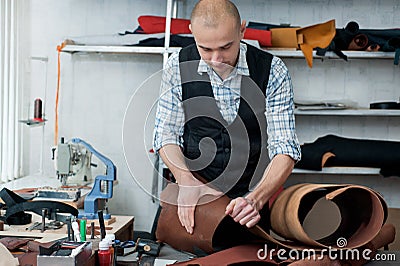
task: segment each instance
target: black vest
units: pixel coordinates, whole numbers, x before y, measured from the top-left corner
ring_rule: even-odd
[[[246,60],[249,67],[250,77],[242,76],[240,102],[238,114],[232,123],[228,124],[223,118],[216,104],[209,77],[206,73],[199,75],[197,71],[200,57],[195,44],[181,49],[179,56],[182,85],[182,99],[185,116],[185,121],[183,138],[184,148],[183,152],[186,158],[186,164],[192,172],[196,172],[232,198],[248,193],[249,186],[254,186],[260,180],[269,161],[267,145],[265,110],[265,92],[268,82],[272,58],[272,55],[247,44]]]

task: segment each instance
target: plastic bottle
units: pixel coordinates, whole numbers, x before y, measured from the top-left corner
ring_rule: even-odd
[[[111,253],[109,247],[109,241],[105,239],[99,243],[98,260],[99,258],[99,266],[112,266],[112,260]]]
[[[111,255],[111,259],[112,259],[111,265],[116,265],[116,261],[115,244],[115,234],[106,234],[105,238],[104,239],[108,241],[109,241],[109,247]]]
[[[86,221],[85,219],[81,219],[80,222],[80,239],[82,242],[86,241]]]

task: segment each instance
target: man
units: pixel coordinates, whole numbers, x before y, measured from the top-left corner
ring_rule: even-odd
[[[194,212],[199,198],[207,194],[219,196],[224,192],[232,199],[225,211],[237,222],[250,228],[260,221],[262,209],[268,209],[268,201],[283,184],[300,158],[300,147],[294,130],[293,99],[293,91],[290,77],[287,68],[280,59],[249,45],[241,43],[245,30],[245,21],[241,22],[240,16],[234,4],[226,0],[203,0],[198,2],[192,11],[190,29],[193,34],[196,44],[182,49],[179,53],[172,54],[164,70],[156,118],[154,147],[174,176],[179,186],[178,205],[179,220],[189,234],[194,233]],[[199,175],[214,186],[207,186],[197,179]],[[249,187],[253,181],[257,180],[255,188]],[[268,151],[266,147],[268,135]]]

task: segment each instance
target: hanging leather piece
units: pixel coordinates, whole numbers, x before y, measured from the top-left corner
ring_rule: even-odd
[[[257,225],[249,229],[233,221],[230,216],[225,216],[225,209],[230,200],[226,195],[216,199],[209,196],[202,197],[195,211],[195,226],[193,235],[188,234],[178,219],[176,202],[179,187],[175,184],[169,184],[161,195],[161,210],[156,233],[157,239],[168,244],[177,249],[195,253],[199,250],[210,253],[238,245],[268,240],[267,241],[286,248],[302,250],[310,247],[319,250],[329,247],[340,249],[361,247],[365,245],[377,236],[385,222],[387,217],[387,207],[382,197],[374,191],[366,187],[357,185],[307,184],[302,184],[289,187],[278,196],[271,208],[271,226],[273,230],[280,238],[274,238],[267,229]],[[313,207],[320,198],[328,201],[337,206],[340,214],[338,227],[331,232],[325,232],[326,236],[314,239],[303,227],[306,216],[314,211]],[[348,242],[344,244],[338,242],[340,238]]]
[[[335,36],[336,32],[335,24],[335,20],[330,20],[330,21],[301,28],[297,27],[285,28],[272,28],[270,29],[272,37],[272,47],[283,48],[289,48],[301,49],[306,59],[307,63],[310,68],[312,67],[313,53],[313,48],[327,48]]]
[[[307,63],[310,68],[312,67],[313,54],[313,49],[318,47],[321,48],[327,48],[335,36],[336,32],[335,24],[335,20],[331,20],[324,23],[314,25],[298,29],[296,34],[302,36],[302,41],[299,45],[306,59]]]

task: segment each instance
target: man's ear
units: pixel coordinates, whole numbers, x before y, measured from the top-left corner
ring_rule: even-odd
[[[189,26],[188,26],[191,33],[193,34],[192,29],[192,27],[190,23]]]
[[[241,38],[239,39],[243,39],[244,38],[244,34],[246,29],[246,20],[243,20],[240,27],[240,36]]]

